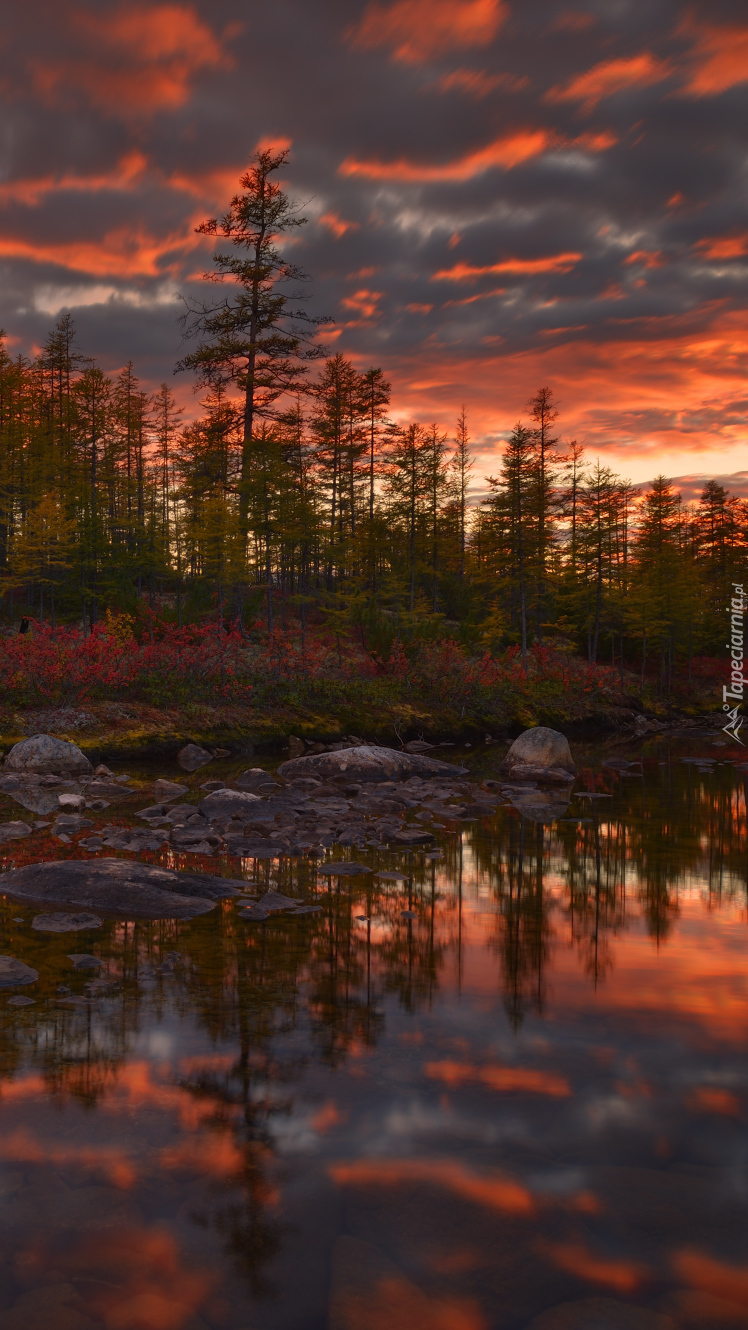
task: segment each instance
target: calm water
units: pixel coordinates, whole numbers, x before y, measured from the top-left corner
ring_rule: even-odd
[[[748,1016],[746,787],[736,748],[695,741],[645,747],[643,777],[619,777],[591,759],[577,784],[613,798],[571,802],[578,819],[537,827],[508,809],[442,833],[440,861],[414,853],[337,851],[380,869],[402,869],[409,882],[342,879],[329,891],[310,860],[242,865],[241,875],[320,902],[323,913],[249,925],[229,902],[191,923],[107,924],[97,932],[55,936],[31,932],[32,910],[2,901],[2,948],[40,970],[29,1006],[0,1005],[0,1330],[47,1325],[55,1330],[427,1330],[520,1330],[560,1303],[581,1305],[538,1321],[541,1327],[588,1326],[589,1299],[603,1299],[595,1325],[618,1327],[615,1304],[669,1313],[670,1321],[632,1312],[621,1326],[748,1326],[748,1144],[746,1133]],[[59,1006],[58,984],[90,996],[91,973],[73,972],[68,952],[92,952],[107,962],[86,1007]],[[473,770],[492,776],[503,749],[475,757]],[[238,876],[237,861],[204,860],[198,866]],[[213,763],[208,773],[225,779],[238,768]],[[24,815],[6,797],[2,817]],[[681,760],[708,756],[707,770]]]

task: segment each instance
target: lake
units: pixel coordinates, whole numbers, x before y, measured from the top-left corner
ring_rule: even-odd
[[[642,767],[619,772],[603,765],[615,749],[578,752],[580,797],[552,824],[524,820],[512,806],[437,831],[440,851],[325,848],[324,857],[356,860],[374,872],[327,880],[311,857],[255,861],[154,853],[143,859],[244,878],[256,894],[267,885],[322,906],[320,913],[248,922],[232,900],[191,921],[107,922],[98,930],[57,936],[32,931],[33,908],[2,898],[2,951],[39,970],[37,983],[0,994],[0,1330],[439,1330],[663,1330],[748,1326],[748,843],[745,758],[737,745],[695,737],[615,750]],[[3,846],[3,867],[77,849],[39,838]],[[495,776],[504,749],[459,751],[478,778]],[[177,765],[112,764],[146,783],[155,774],[185,780]],[[209,773],[225,781],[247,764],[228,759],[212,763]],[[75,970],[71,953],[95,955],[99,970]],[[6,794],[2,817],[24,815]],[[206,770],[186,781],[197,791]]]

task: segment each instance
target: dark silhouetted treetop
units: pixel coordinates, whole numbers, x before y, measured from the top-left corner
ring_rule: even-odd
[[[244,445],[242,487],[248,483],[250,450],[257,419],[274,418],[277,399],[303,388],[305,361],[318,359],[325,351],[313,341],[318,326],[331,320],[311,316],[291,304],[307,297],[297,286],[310,279],[300,267],[285,260],[278,247],[278,239],[304,225],[306,219],[297,215],[297,208],[272,177],[288,160],[288,152],[258,151],[249,170],[241,178],[242,193],[233,197],[228,212],[220,219],[207,219],[196,228],[198,233],[227,241],[230,248],[220,246],[213,255],[214,271],[204,274],[205,279],[216,283],[235,282],[234,292],[215,302],[186,301],[187,308],[181,320],[185,337],[198,339],[198,347],[180,360],[175,370],[192,370],[204,386],[236,384],[243,396],[242,434]]]

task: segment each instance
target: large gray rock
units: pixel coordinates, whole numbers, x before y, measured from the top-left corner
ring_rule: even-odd
[[[257,805],[263,805],[264,801],[257,795],[244,791],[239,791],[228,789],[221,789],[210,793],[193,812],[200,812],[207,820],[216,820],[229,819],[233,817],[241,818],[245,817],[250,818],[257,813]]]
[[[236,896],[245,885],[205,874],[190,874],[119,859],[98,859],[45,862],[11,870],[0,876],[0,892],[14,899],[48,905],[72,906],[77,910],[90,910],[127,919],[136,918],[156,919],[173,918],[187,919],[211,911],[216,900]]]
[[[0,842],[10,840],[23,838],[31,834],[31,827],[24,821],[18,821],[14,820],[6,823],[0,823]]]
[[[93,771],[92,764],[75,744],[47,735],[42,734],[27,738],[14,745],[5,759],[3,766],[4,772],[29,772],[41,774],[54,774],[91,775]]]
[[[353,782],[363,781],[376,782],[404,780],[412,776],[443,776],[456,777],[466,773],[466,769],[418,754],[413,754],[387,748],[362,745],[333,752],[323,752],[292,759],[282,764],[277,770],[284,779],[294,780],[300,777],[315,776],[324,780],[342,776]]]
[[[500,771],[512,779],[534,780],[549,783],[564,783],[572,781],[577,773],[566,737],[559,732],[546,727],[539,726],[527,730],[514,741],[501,765]]]

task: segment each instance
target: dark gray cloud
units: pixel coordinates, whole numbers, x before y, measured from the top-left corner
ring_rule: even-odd
[[[361,0],[166,3],[124,4],[26,4],[6,26],[2,75],[6,127],[0,145],[0,319],[18,350],[33,351],[63,307],[73,309],[83,348],[113,369],[131,356],[147,380],[168,378],[180,347],[174,293],[193,290],[208,253],[192,232],[198,219],[222,208],[259,140],[290,140],[293,149],[287,184],[310,218],[294,254],[314,277],[311,307],[338,320],[330,346],[388,369],[396,383],[398,409],[450,421],[464,399],[489,452],[539,381],[551,381],[564,403],[565,425],[595,446],[643,456],[712,448],[731,470],[746,428],[742,389],[748,357],[743,315],[748,291],[745,149],[748,76],[748,17],[734,0],[566,5],[539,0],[396,0],[373,9]]]

